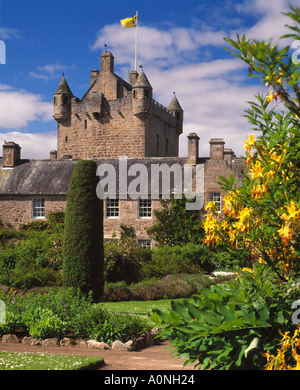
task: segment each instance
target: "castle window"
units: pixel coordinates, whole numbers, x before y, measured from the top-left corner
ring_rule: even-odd
[[[35,218],[45,218],[45,203],[44,199],[33,199],[32,202],[32,217]]]
[[[165,141],[166,142],[165,147],[166,145],[166,153],[170,152],[169,151],[169,141],[167,137]]]
[[[89,128],[88,127],[88,122],[89,121],[85,120],[85,124],[83,125],[85,125],[85,129]]]
[[[141,239],[137,241],[138,246],[142,247],[143,248],[147,248],[151,249],[152,247],[151,240],[145,240]]]
[[[156,147],[158,151],[159,149],[159,136],[157,133],[156,138]]]
[[[139,199],[138,208],[138,217],[142,219],[152,218],[152,201],[147,199]]]
[[[149,98],[149,92],[150,91],[146,90],[144,92],[144,98]]]
[[[209,201],[214,202],[215,202],[215,203],[217,207],[218,212],[221,212],[221,193],[219,192],[210,192],[209,197]]]
[[[106,202],[106,209],[105,207],[106,213],[106,218],[111,219],[115,219],[119,218],[119,199],[107,199]]]

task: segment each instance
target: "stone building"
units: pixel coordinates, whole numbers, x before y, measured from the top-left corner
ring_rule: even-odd
[[[179,136],[182,132],[183,118],[183,111],[175,95],[167,109],[152,98],[153,92],[152,87],[143,71],[139,74],[135,71],[130,72],[130,84],[114,73],[114,56],[109,52],[104,52],[101,57],[101,71],[91,70],[90,87],[81,100],[74,96],[64,77],[54,95],[54,117],[58,124],[58,135],[57,154],[58,160],[65,155],[71,155],[73,159],[82,158],[117,158],[122,155],[129,158],[165,156],[167,157],[178,156],[179,142]]]
[[[166,195],[160,175],[155,182],[151,176],[153,168],[164,171],[169,182],[169,193],[179,188],[183,194],[185,183],[183,179],[176,184],[177,179],[184,176],[186,167],[193,168],[194,178],[197,167],[202,167],[203,185],[202,190],[205,202],[213,200],[218,204],[221,213],[223,193],[216,181],[220,174],[229,177],[232,173],[238,178],[244,171],[243,159],[236,158],[232,149],[224,149],[224,139],[210,139],[210,157],[199,157],[199,145],[200,139],[197,134],[191,133],[188,137],[188,157],[178,157],[179,137],[182,133],[183,119],[183,110],[174,94],[168,109],[152,99],[153,89],[143,70],[139,75],[136,71],[130,72],[130,84],[114,73],[114,58],[110,52],[104,52],[101,57],[101,70],[92,70],[89,89],[82,99],[75,98],[64,76],[54,95],[54,117],[58,124],[57,141],[57,150],[51,152],[48,160],[25,160],[21,158],[21,147],[13,141],[3,144],[3,156],[0,160],[0,220],[14,227],[32,220],[45,219],[49,211],[65,210],[69,183],[77,160],[82,158],[94,159],[99,167],[108,166],[115,170],[117,182],[125,174],[120,171],[120,161],[126,162],[127,173],[141,169],[140,176],[148,186],[144,193],[140,185],[138,195],[134,198],[122,193],[121,188],[117,188],[115,199],[105,199],[104,233],[106,240],[120,234],[120,224],[133,226],[138,243],[144,247],[153,245],[145,230],[154,223],[153,210],[159,207],[159,199]],[[131,173],[127,178],[128,189],[138,178]],[[150,190],[153,186],[157,189],[154,195]],[[170,173],[174,170],[177,176]]]

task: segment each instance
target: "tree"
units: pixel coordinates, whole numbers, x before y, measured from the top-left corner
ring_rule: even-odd
[[[237,34],[237,40],[225,39],[234,47],[230,52],[248,64],[250,77],[259,77],[268,88],[265,95],[256,95],[256,102],[250,102],[250,106],[245,115],[256,131],[245,142],[245,162],[248,168],[241,183],[236,183],[233,176],[228,179],[219,177],[222,188],[227,192],[224,209],[225,219],[220,218],[215,211],[215,203],[209,202],[206,206],[206,216],[204,222],[205,235],[204,242],[210,246],[227,245],[235,249],[248,249],[252,256],[252,268],[238,270],[236,279],[226,285],[214,286],[210,289],[203,289],[189,301],[173,302],[171,313],[156,312],[163,326],[163,332],[175,345],[177,354],[189,356],[191,362],[198,361],[204,368],[225,369],[265,368],[270,369],[298,369],[300,337],[298,325],[292,322],[294,304],[298,295],[300,264],[300,97],[298,65],[288,45],[282,49],[270,42],[247,40],[244,34],[241,39]],[[292,8],[287,14],[296,22],[297,26],[288,26],[293,32],[282,37],[300,38],[300,9]],[[280,110],[274,105],[277,101],[282,106]]]
[[[241,186],[237,186],[232,177],[228,179],[220,177],[223,189],[227,191],[224,210],[226,217],[225,221],[220,221],[215,217],[212,203],[207,205],[207,215],[204,225],[206,233],[205,242],[210,245],[222,242],[239,249],[247,247],[251,252],[253,261],[258,261],[267,264],[278,276],[283,281],[300,272],[300,192],[300,154],[299,150],[300,140],[300,92],[298,84],[300,80],[298,66],[289,54],[290,50],[289,45],[280,50],[277,45],[272,46],[271,42],[246,41],[245,36],[241,38],[237,36],[237,41],[226,39],[233,47],[232,54],[240,58],[249,65],[249,73],[251,77],[259,77],[269,90],[266,96],[256,95],[257,102],[250,102],[251,108],[246,111],[246,116],[257,132],[257,136],[253,133],[245,142],[246,164],[248,169]],[[300,15],[299,10],[292,8],[291,12],[287,14],[300,23]],[[269,108],[277,100],[285,106],[285,110],[278,112],[276,106]],[[300,33],[300,28],[291,28]],[[290,33],[283,37],[290,37]]]
[[[200,231],[204,232],[202,226],[202,221],[200,220],[198,211],[194,211],[186,210],[186,203],[188,200],[183,197],[183,199],[175,199],[173,195],[170,200],[164,199],[160,200],[161,209],[157,210],[154,210],[154,215],[157,221],[148,230],[148,234],[152,236],[155,241],[157,241],[160,246],[167,245],[183,245],[187,243],[201,244],[203,239]]]
[[[96,162],[88,160],[79,160],[77,163],[73,172],[68,193],[65,220],[63,251],[63,278],[66,286],[78,288],[86,294],[92,291],[94,300],[99,300],[103,292],[103,265],[104,261],[103,238],[103,202],[96,196],[96,188],[98,181],[96,174]]]

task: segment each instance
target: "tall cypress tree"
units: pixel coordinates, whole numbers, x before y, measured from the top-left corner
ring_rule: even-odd
[[[103,275],[104,253],[103,246],[103,201],[98,198],[96,194],[96,188],[99,179],[96,175],[96,171],[97,167],[95,162],[90,160],[79,160],[74,169],[71,180],[68,193],[65,220],[63,251],[63,274],[64,284],[69,287],[79,288],[82,292],[87,293],[93,290],[93,297],[95,301],[100,300],[103,293],[104,278]]]

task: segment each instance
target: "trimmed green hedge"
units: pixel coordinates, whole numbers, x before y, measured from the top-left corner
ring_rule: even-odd
[[[79,160],[76,165],[72,175],[68,193],[65,220],[64,240],[63,251],[63,277],[65,285],[69,287],[78,287],[82,292],[87,293],[93,291],[94,300],[98,300],[102,297],[104,280],[103,277],[103,263],[104,259],[103,240],[103,201],[98,198],[96,192],[98,181],[96,174],[97,167],[95,162],[90,160]]]

